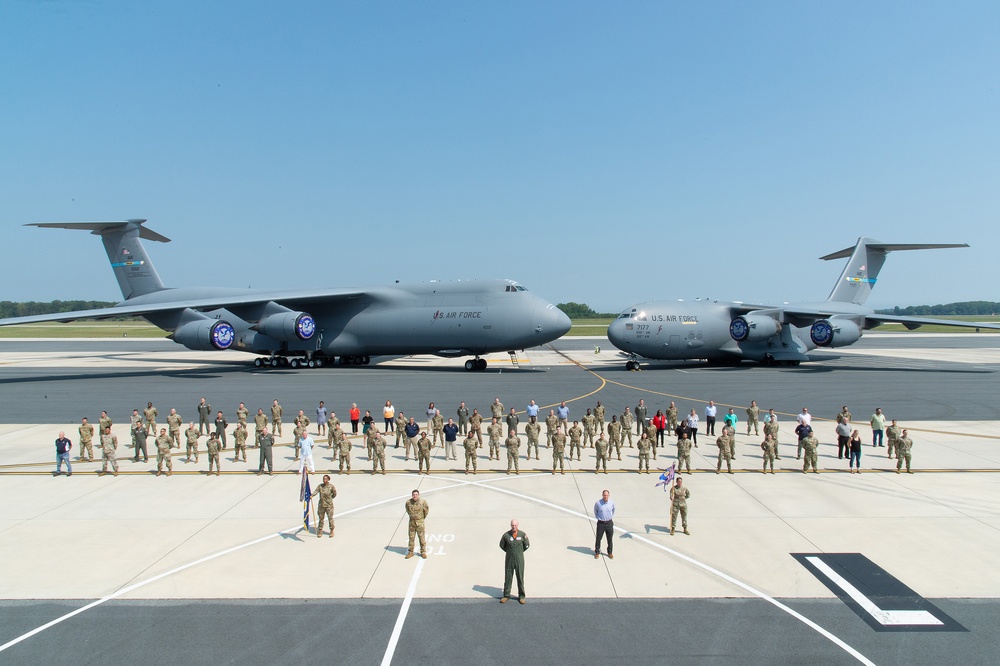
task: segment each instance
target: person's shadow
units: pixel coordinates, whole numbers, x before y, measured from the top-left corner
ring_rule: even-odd
[[[502,589],[497,587],[488,586],[480,585],[474,585],[472,589],[477,592],[487,596],[495,598],[499,598],[502,594]]]
[[[594,549],[586,547],[578,546],[567,546],[567,550],[573,551],[579,553],[584,554],[592,558],[594,554]]]
[[[385,549],[388,552],[397,554],[404,555],[408,552],[408,548],[400,546],[386,546]]]
[[[647,534],[649,534],[654,531],[659,532],[665,533],[669,533],[669,527],[654,525],[646,524],[644,527]]]

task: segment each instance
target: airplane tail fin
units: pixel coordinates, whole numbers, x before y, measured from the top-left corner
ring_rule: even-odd
[[[133,219],[121,222],[47,223],[38,223],[26,225],[47,228],[86,230],[101,237],[109,260],[125,301],[146,294],[162,290],[166,288],[160,279],[141,242],[140,238],[161,242],[169,242],[169,239],[143,226],[145,219]]]
[[[876,282],[878,274],[884,263],[887,254],[892,251],[952,248],[968,247],[968,244],[884,244],[868,237],[861,237],[853,248],[849,247],[837,252],[821,257],[820,260],[830,260],[850,257],[848,262],[826,301],[842,302],[863,305],[869,296]]]

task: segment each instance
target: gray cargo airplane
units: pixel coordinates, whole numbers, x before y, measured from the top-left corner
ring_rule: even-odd
[[[862,236],[855,246],[824,256],[821,260],[850,259],[826,301],[773,306],[709,300],[683,301],[654,301],[636,304],[622,312],[608,327],[608,339],[627,356],[626,369],[639,369],[639,357],[663,360],[703,360],[732,363],[750,360],[768,364],[796,365],[809,359],[807,352],[818,347],[841,347],[851,345],[861,338],[863,331],[888,322],[900,323],[911,330],[925,324],[1000,329],[1000,325],[918,318],[877,314],[864,306],[888,253],[893,251],[969,247],[965,244],[885,244]]]
[[[486,353],[522,350],[555,340],[570,330],[570,320],[561,310],[511,280],[432,282],[361,289],[289,290],[276,291],[205,287],[165,288],[139,239],[169,243],[169,239],[143,226],[144,218],[119,222],[30,224],[25,226],[85,230],[101,237],[125,301],[110,308],[3,319],[0,326],[136,315],[171,333],[169,338],[189,349],[206,351],[235,349],[261,355],[253,362],[257,366],[321,367],[339,357],[340,364],[368,365],[372,355],[432,354],[444,357],[474,356],[464,364],[469,371],[484,371],[488,364],[480,356]]]

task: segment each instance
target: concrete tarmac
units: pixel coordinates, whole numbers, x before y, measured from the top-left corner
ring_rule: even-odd
[[[425,358],[391,360],[373,367],[258,371],[227,355],[170,352],[172,342],[0,342],[0,561],[0,645],[0,658],[10,663],[207,660],[282,663],[326,656],[352,663],[507,663],[512,643],[526,663],[804,663],[994,663],[1000,589],[993,572],[1000,563],[1000,469],[995,392],[1000,335],[913,336],[868,336],[849,353],[827,352],[828,361],[785,369],[659,363],[632,374],[602,340],[565,339],[522,355],[518,369],[505,357],[492,359],[487,373],[465,373],[457,362]],[[692,536],[670,536],[666,498],[655,485],[659,472],[639,475],[634,447],[609,463],[609,474],[594,474],[593,448],[567,464],[567,474],[551,475],[552,453],[543,446],[540,460],[524,460],[523,422],[519,475],[506,475],[506,452],[495,462],[479,450],[479,475],[464,475],[464,456],[447,462],[436,448],[430,476],[418,476],[400,449],[387,449],[388,474],[375,476],[359,439],[353,448],[353,474],[335,475],[337,535],[331,539],[303,531],[289,427],[275,453],[279,474],[258,476],[254,449],[245,464],[224,451],[222,476],[207,477],[205,453],[196,464],[174,455],[175,475],[156,478],[154,463],[131,462],[131,450],[120,446],[121,475],[98,477],[99,463],[75,463],[73,478],[52,478],[52,440],[61,428],[75,438],[77,415],[109,410],[124,446],[130,409],[152,399],[164,416],[172,405],[189,421],[202,394],[232,421],[240,400],[253,411],[278,397],[290,417],[301,408],[312,418],[319,398],[343,417],[351,401],[379,416],[385,400],[420,417],[431,400],[453,412],[460,399],[486,413],[494,396],[521,412],[531,397],[544,407],[566,400],[575,419],[600,399],[613,414],[643,398],[654,411],[671,400],[702,415],[706,400],[744,406],[753,398],[782,412],[782,456],[774,476],[760,474],[759,437],[747,436],[741,407],[734,474],[716,474],[715,444],[702,436],[687,483]],[[946,613],[962,631],[876,631],[856,602],[843,600],[792,554],[862,553],[882,571]],[[833,415],[847,402],[867,444],[867,418],[876,403],[912,430],[914,474],[897,474],[884,449],[864,448],[861,475],[850,475],[832,443]],[[526,558],[528,604],[499,604],[503,556],[496,543],[514,516],[533,541]],[[430,504],[427,559],[404,560],[407,534],[401,505],[415,486]],[[821,442],[820,475],[802,475],[791,432],[795,412],[810,405]],[[617,504],[615,558],[594,558],[592,506],[606,487]],[[318,472],[336,467],[315,427]],[[674,462],[673,445],[659,450],[654,471]],[[89,605],[96,605],[30,636],[25,634]],[[854,588],[876,599],[858,578]]]

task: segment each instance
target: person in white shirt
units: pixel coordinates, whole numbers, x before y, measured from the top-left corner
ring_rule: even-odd
[[[306,468],[311,473],[315,473],[315,467],[313,459],[312,450],[314,445],[314,441],[308,433],[304,431],[299,439],[300,459],[299,474]]]
[[[705,409],[706,425],[706,435],[715,435],[715,427],[717,411],[714,401],[710,401]]]

